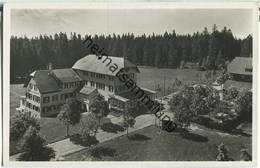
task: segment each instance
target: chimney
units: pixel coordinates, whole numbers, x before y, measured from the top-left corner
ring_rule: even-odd
[[[52,70],[53,68],[52,63],[50,62],[48,63],[47,64],[47,70]]]

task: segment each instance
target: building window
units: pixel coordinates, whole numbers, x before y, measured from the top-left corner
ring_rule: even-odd
[[[68,83],[65,83],[64,86],[64,88],[68,88]]]
[[[115,91],[114,90],[113,86],[109,85],[109,91],[111,92]]]
[[[43,98],[43,103],[49,103],[50,101],[50,100],[49,96]]]
[[[245,68],[245,72],[252,72],[252,68]]]
[[[36,85],[33,86],[35,91],[38,91],[38,87],[37,89]]]
[[[95,73],[93,72],[91,72],[91,77],[95,77]]]
[[[61,94],[60,96],[60,100],[63,100],[64,96],[64,94]]]
[[[29,86],[30,90],[31,89],[33,88],[33,84],[30,83]]]
[[[53,95],[52,97],[52,101],[58,101],[58,95]]]
[[[36,100],[39,104],[40,102],[40,97],[38,96],[37,95]]]
[[[88,72],[84,71],[83,70],[83,74],[86,76],[88,76]]]
[[[95,87],[95,84],[92,80],[91,83],[91,87]]]
[[[105,90],[105,84],[101,83],[96,83],[96,88],[100,89]]]
[[[31,110],[32,107],[32,104],[30,103],[29,102],[28,106]]]
[[[74,83],[72,82],[71,82],[69,87],[71,88],[74,87]]]

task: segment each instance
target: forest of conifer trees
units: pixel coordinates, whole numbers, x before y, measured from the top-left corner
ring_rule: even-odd
[[[248,57],[252,56],[252,36],[250,35],[243,39],[239,39],[233,36],[232,31],[225,27],[221,30],[218,30],[216,25],[214,25],[211,32],[205,27],[202,32],[196,32],[192,34],[180,35],[176,34],[174,30],[171,32],[166,32],[162,35],[157,34],[136,36],[130,33],[121,35],[121,36],[113,34],[108,36],[100,35],[91,36],[92,40],[102,48],[103,48],[108,55],[126,58],[138,65],[151,66],[161,68],[179,68],[183,63],[190,62],[198,63],[199,65],[209,69],[218,69],[220,65],[224,64],[226,61],[230,61],[236,56]],[[60,32],[59,34],[51,35],[40,35],[37,37],[29,38],[25,36],[22,37],[12,36],[11,39],[10,63],[11,83],[17,82],[17,77],[21,77],[26,76],[34,70],[46,69],[46,65],[50,62],[54,65],[54,68],[66,68],[70,67],[79,59],[91,53],[90,48],[87,48],[83,43],[84,39],[89,35],[83,37],[79,34],[74,33],[68,34]]]

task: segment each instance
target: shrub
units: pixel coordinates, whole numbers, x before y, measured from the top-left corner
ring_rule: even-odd
[[[224,99],[227,100],[231,101],[237,98],[237,97],[239,93],[238,89],[234,87],[232,87],[224,91]]]
[[[252,120],[252,92],[248,90],[240,92],[236,100],[236,105],[237,103],[236,110],[236,111],[238,115],[242,121],[247,121],[251,122]]]
[[[114,124],[110,122],[111,123],[106,123],[101,126],[101,128],[103,131],[115,133],[124,131],[125,130],[122,126],[115,124]]]
[[[30,116],[29,113],[19,113],[14,116],[12,116],[10,126],[10,140],[12,141],[20,139],[25,133],[27,129],[31,126],[35,128],[39,131],[40,129],[40,125],[38,120],[37,119]]]
[[[81,135],[79,134],[75,134],[70,137],[70,141],[76,144],[78,144],[82,146],[87,147],[89,146],[98,144],[99,142],[96,138],[95,136],[92,136],[88,134]]]

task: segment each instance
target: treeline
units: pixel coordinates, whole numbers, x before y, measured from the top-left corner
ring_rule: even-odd
[[[121,36],[115,34],[106,36],[102,35],[96,35],[91,37],[93,41],[101,47],[109,55],[121,57],[123,56],[138,65],[154,66],[160,68],[178,68],[184,66],[186,62],[191,62],[198,63],[199,65],[208,69],[216,69],[227,61],[231,61],[236,56],[248,57],[252,55],[252,36],[250,35],[243,39],[238,39],[234,37],[231,30],[225,27],[221,30],[217,29],[216,25],[214,25],[210,33],[206,27],[202,32],[196,32],[192,34],[182,35],[176,34],[174,30],[171,32],[166,32],[162,35],[157,35],[157,34],[137,36],[128,33]],[[72,33],[68,35],[62,32],[53,36],[42,35],[32,38],[11,36],[11,82],[16,80],[17,77],[25,76],[32,71],[39,69],[46,69],[47,63],[51,62],[54,66],[54,68],[63,68],[70,67],[79,59],[91,53],[91,50],[84,45],[83,42],[88,36],[81,36],[80,34]]]

